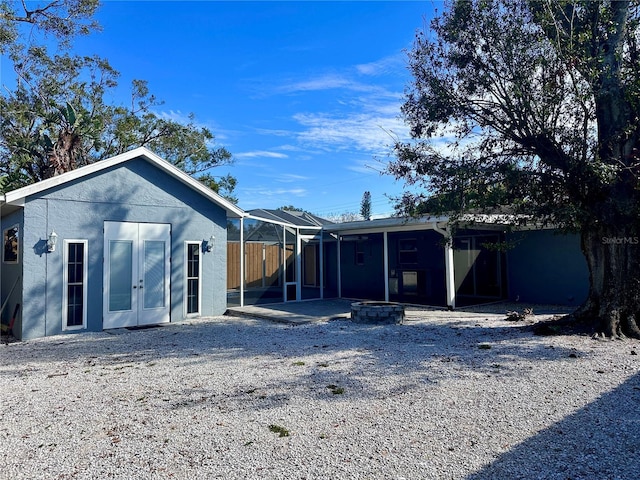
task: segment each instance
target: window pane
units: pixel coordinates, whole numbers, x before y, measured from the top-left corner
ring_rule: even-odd
[[[4,230],[4,244],[3,261],[10,263],[17,262],[18,256],[18,227],[13,227],[8,229]]]
[[[75,282],[82,283],[83,281],[83,272],[84,266],[82,262],[81,261],[75,265]]]
[[[131,310],[132,280],[132,241],[111,240],[109,245],[110,253],[109,257],[110,261],[109,294],[109,312],[118,311]]]
[[[164,306],[165,298],[165,241],[144,241],[144,308],[158,308]]]
[[[187,277],[198,277],[199,273],[199,244],[188,244],[187,273]]]
[[[199,290],[199,279],[189,279],[187,289],[188,289],[187,296],[187,313],[197,313],[199,300],[198,296]]]
[[[74,261],[80,263],[84,262],[83,261],[84,253],[84,244],[83,244],[77,243],[79,244],[71,244],[74,245],[75,255]]]

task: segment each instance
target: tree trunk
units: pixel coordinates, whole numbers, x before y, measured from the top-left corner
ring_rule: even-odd
[[[75,169],[77,168],[76,158],[81,141],[80,137],[76,133],[66,130],[62,130],[59,135],[58,140],[49,153],[48,158],[48,163],[43,174],[43,178],[50,178]]]
[[[587,261],[590,277],[590,289],[588,299],[573,315],[575,319],[592,327],[595,332],[612,338],[625,337],[640,338],[640,232],[631,225],[622,225],[619,227],[601,226],[583,231],[581,239],[582,249]]]

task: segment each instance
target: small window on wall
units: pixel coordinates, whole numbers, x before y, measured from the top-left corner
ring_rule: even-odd
[[[17,225],[3,230],[3,240],[4,244],[3,261],[5,263],[17,263],[19,254],[19,229]]]
[[[186,269],[185,302],[186,315],[196,315],[200,313],[201,305],[201,251],[202,247],[201,242],[186,242],[186,256],[185,261]]]
[[[82,329],[86,328],[87,308],[87,279],[88,265],[87,258],[88,244],[87,240],[65,240],[64,245],[64,269],[63,280],[65,288],[65,292],[63,302],[63,330],[67,330]]]
[[[403,239],[399,241],[399,246],[398,250],[399,254],[399,264],[417,264],[418,260],[417,239]]]

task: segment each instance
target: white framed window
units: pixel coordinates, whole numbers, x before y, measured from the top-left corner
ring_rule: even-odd
[[[202,241],[194,242],[187,241],[185,244],[185,269],[186,269],[184,294],[185,316],[195,316],[200,315],[201,311],[202,267],[201,257],[202,249]]]
[[[19,225],[14,225],[10,227],[3,230],[3,242],[4,246],[3,255],[3,263],[18,263],[19,255]]]
[[[64,253],[63,266],[63,283],[64,287],[63,300],[63,330],[74,330],[85,329],[87,326],[87,293],[88,255],[88,240],[64,240],[63,245]]]

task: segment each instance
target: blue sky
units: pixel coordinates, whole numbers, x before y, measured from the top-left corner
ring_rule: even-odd
[[[77,52],[104,56],[121,74],[120,82],[123,102],[132,79],[147,79],[152,93],[165,102],[157,111],[176,120],[194,113],[197,122],[212,129],[218,144],[226,147],[236,159],[233,167],[216,169],[215,174],[231,173],[239,180],[236,192],[241,209],[274,208],[291,204],[320,215],[359,212],[363,191],[370,190],[374,216],[392,214],[392,207],[386,195],[399,195],[404,185],[378,173],[389,159],[391,134],[405,139],[407,130],[399,117],[404,89],[411,80],[406,66],[406,51],[411,48],[415,34],[439,3],[427,1],[294,2],[134,1],[106,0],[96,16],[103,30],[75,43]]]

